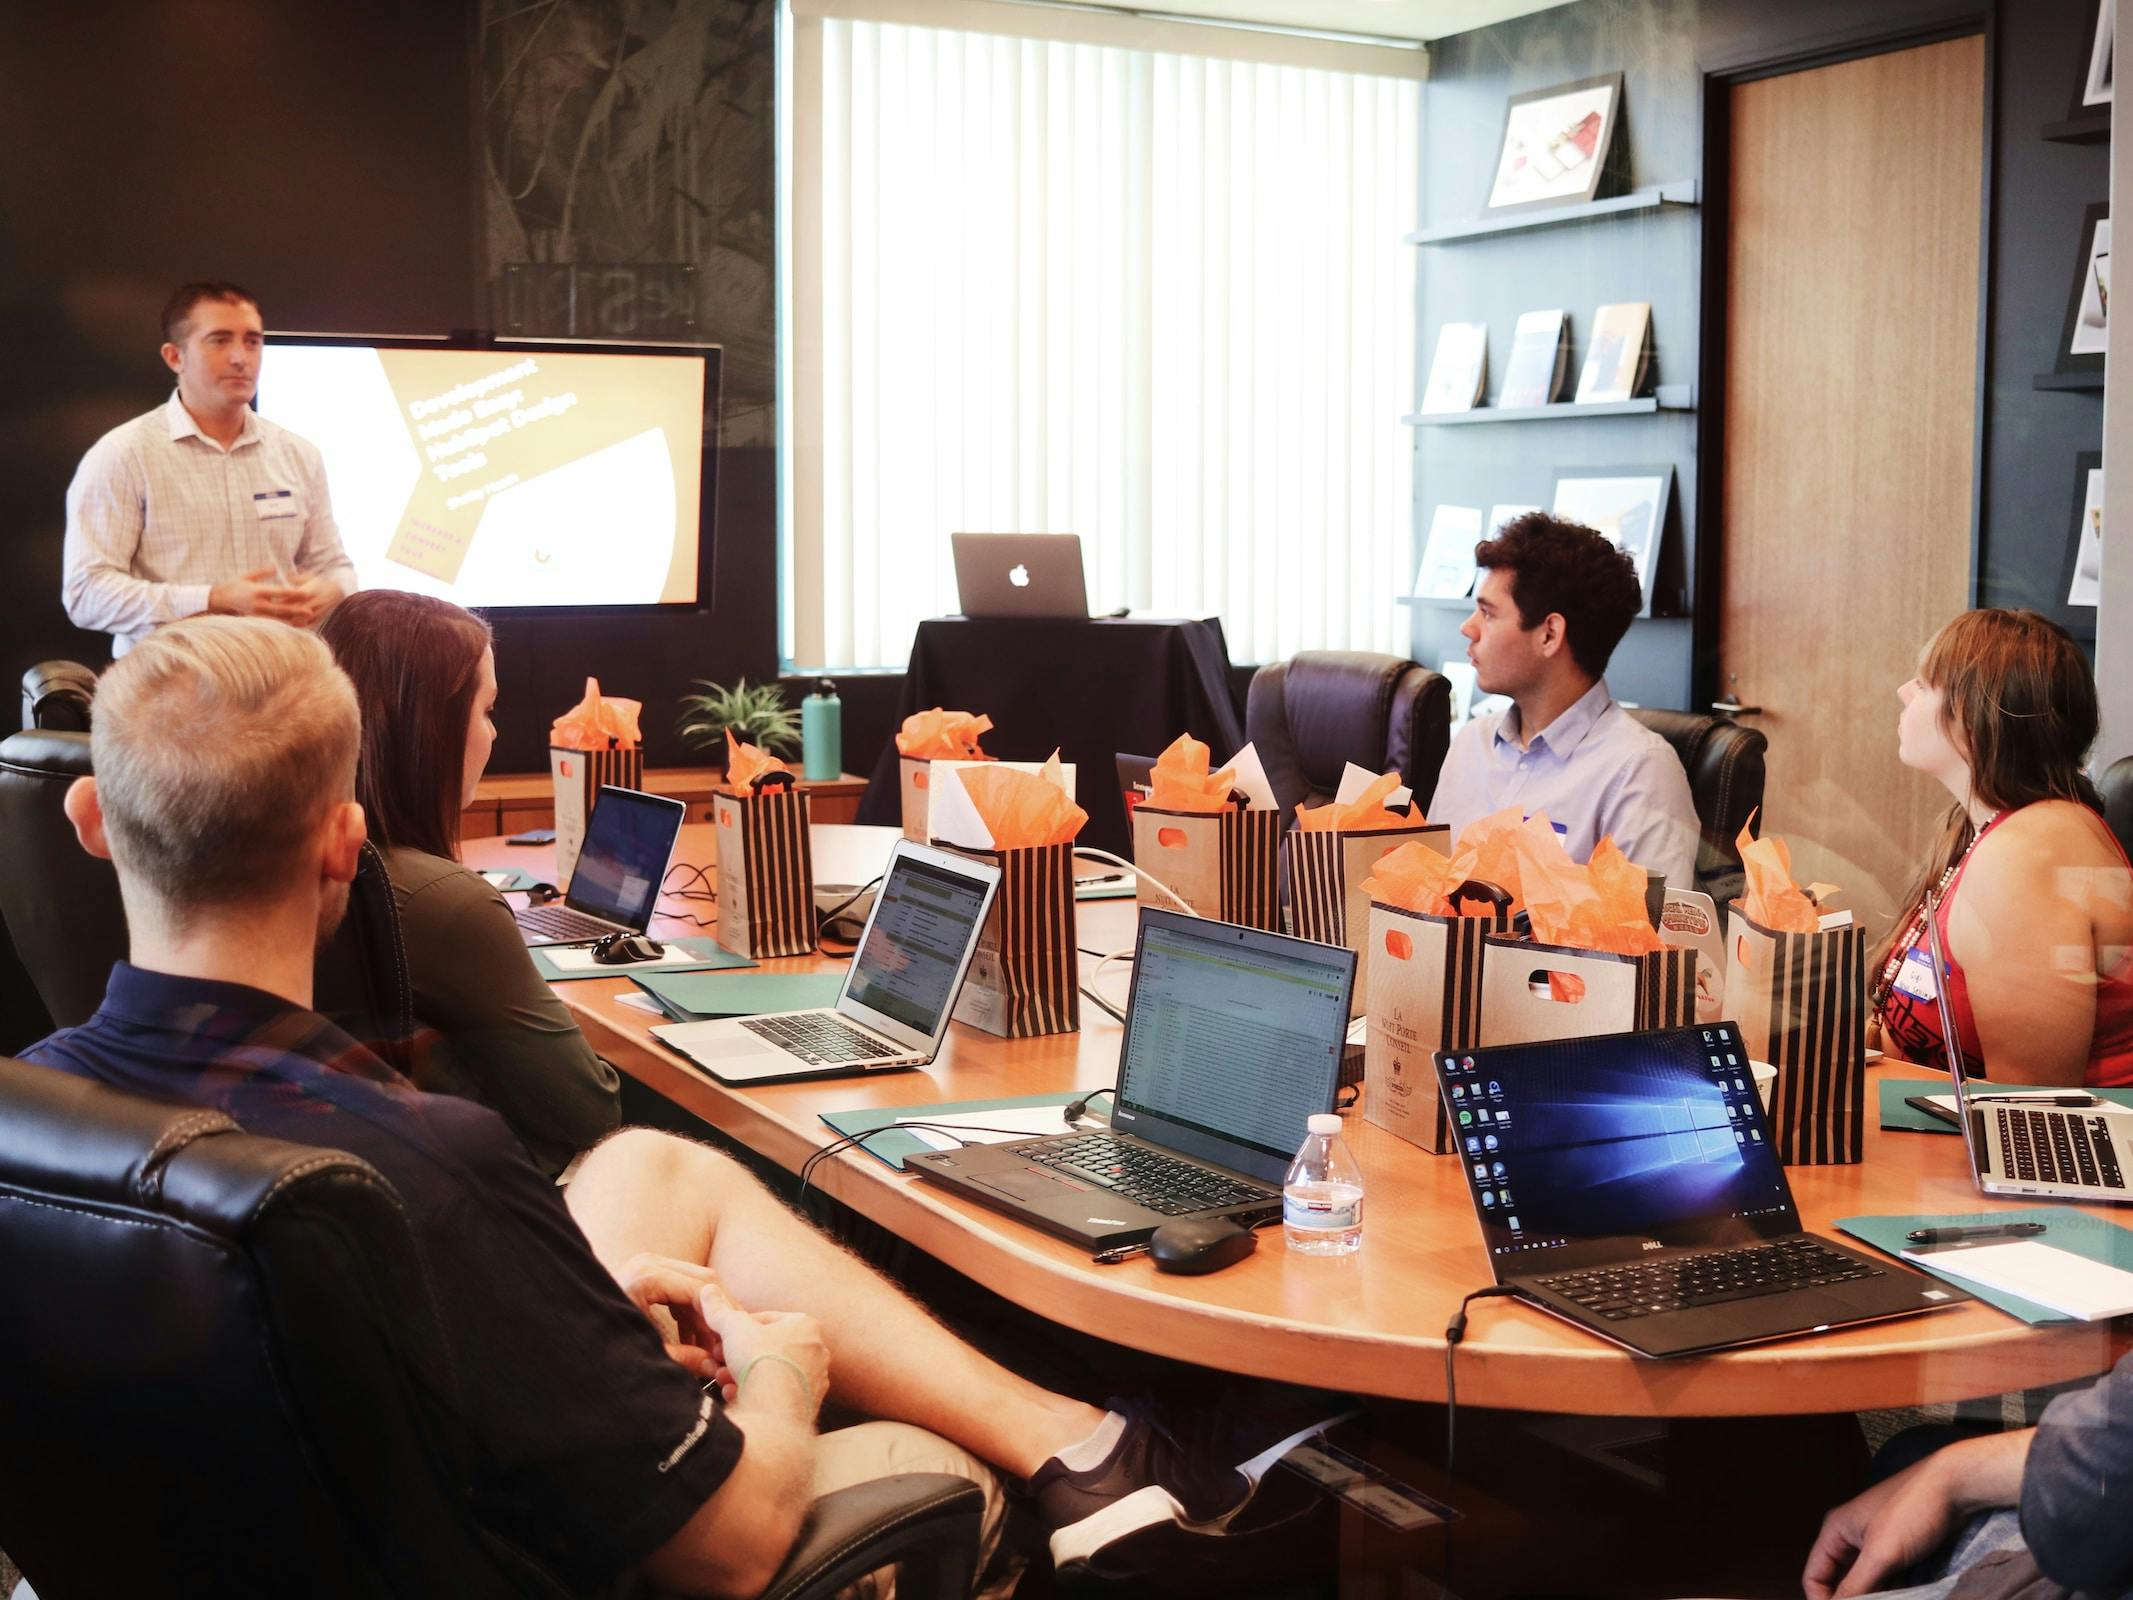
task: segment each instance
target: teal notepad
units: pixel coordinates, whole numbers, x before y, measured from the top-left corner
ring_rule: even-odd
[[[1880,1079],[1878,1083],[1880,1098],[1880,1126],[1885,1129],[1953,1134],[1957,1131],[1954,1126],[1906,1104],[1906,1098],[1951,1094],[1953,1089],[1946,1077],[1927,1079]],[[2120,1088],[2090,1090],[2099,1099],[2122,1105],[2133,1106],[2133,1090]]]
[[[682,1013],[684,1021],[754,1015],[831,1006],[836,1002],[844,981],[840,973],[807,974],[748,972],[670,971],[632,973],[632,981],[659,1000],[671,1013]],[[735,957],[733,962],[754,966]]]
[[[2133,1271],[2133,1231],[2091,1214],[2066,1208],[2040,1208],[1955,1215],[1868,1216],[1836,1219],[1837,1228],[1893,1256],[1911,1246],[1906,1234],[1921,1227],[1970,1226],[2019,1222],[2044,1222],[2046,1231],[2025,1241],[2049,1245],[2124,1270]],[[2077,1320],[2036,1303],[1947,1274],[1934,1274],[2030,1325],[2067,1324]],[[1929,1258],[1908,1263],[1932,1273]]]
[[[679,975],[731,968],[749,968],[757,964],[724,948],[708,937],[688,937],[661,941],[671,949],[681,949],[695,958],[689,964],[669,966],[657,969],[660,974]],[[629,976],[641,979],[645,974],[622,968],[595,967],[589,970],[562,970],[549,959],[545,947],[533,947],[530,952],[543,978],[550,982]]]
[[[477,874],[501,892],[521,891],[531,888],[535,881],[530,875],[519,869],[483,869]]]
[[[821,1120],[842,1135],[848,1136],[876,1129],[888,1130],[858,1145],[899,1172],[904,1170],[904,1158],[934,1148],[916,1135],[893,1126],[900,1121],[923,1120],[930,1115],[1065,1105],[1077,1094],[1054,1094],[820,1113]]]

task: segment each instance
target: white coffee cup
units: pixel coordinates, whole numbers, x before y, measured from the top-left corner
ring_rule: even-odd
[[[1773,1089],[1776,1077],[1776,1069],[1770,1064],[1752,1059],[1749,1063],[1754,1082],[1766,1116],[1771,1112]]]

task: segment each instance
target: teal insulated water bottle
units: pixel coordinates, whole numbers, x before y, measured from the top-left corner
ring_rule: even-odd
[[[841,703],[833,682],[825,677],[819,681],[817,692],[806,696],[802,703],[803,777],[810,781],[826,781],[838,778],[842,771]]]

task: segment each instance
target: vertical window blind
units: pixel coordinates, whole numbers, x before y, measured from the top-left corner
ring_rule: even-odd
[[[787,658],[802,667],[903,667],[917,622],[956,609],[948,534],[959,530],[1080,534],[1092,605],[1222,617],[1235,660],[1274,661],[1303,648],[1404,649],[1412,454],[1405,427],[1414,381],[1414,251],[1400,242],[1418,210],[1420,82],[1405,78],[828,17],[821,22],[819,97],[797,97],[792,231],[790,489],[786,500],[784,628]]]

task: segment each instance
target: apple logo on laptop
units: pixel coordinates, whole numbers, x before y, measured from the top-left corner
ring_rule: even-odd
[[[1018,588],[1025,588],[1029,586],[1030,580],[1029,570],[1025,564],[1018,563],[1009,570],[1008,577],[1011,584]]]

